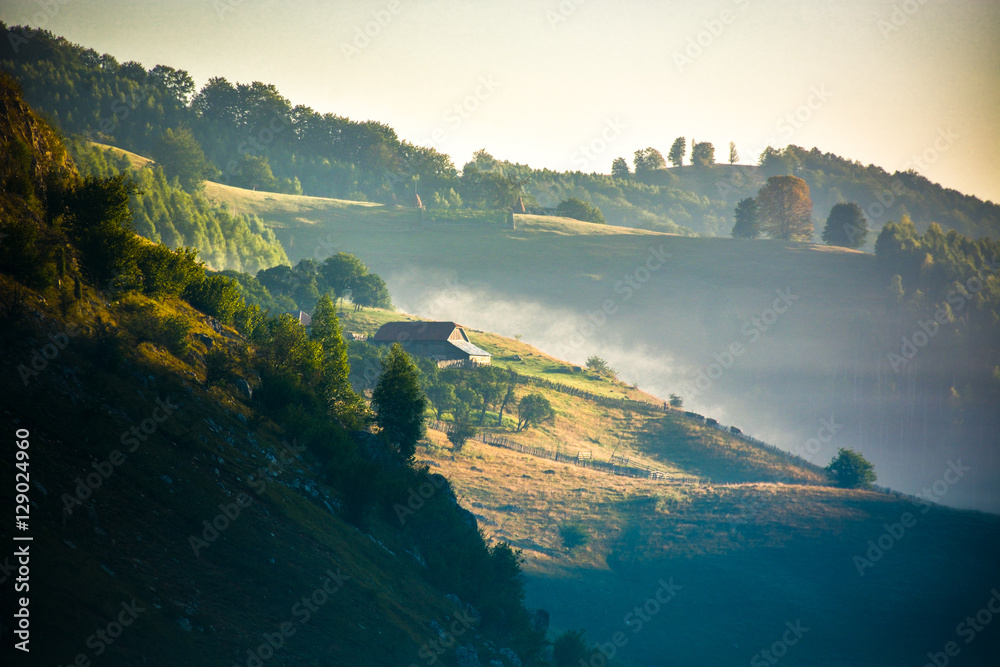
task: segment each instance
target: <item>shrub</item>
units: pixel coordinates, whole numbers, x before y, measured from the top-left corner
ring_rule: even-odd
[[[571,552],[578,547],[588,544],[590,540],[589,534],[582,525],[575,523],[562,524],[559,528],[559,532],[564,548]]]
[[[831,475],[838,486],[845,488],[865,488],[874,483],[877,477],[872,463],[868,461],[859,453],[853,450],[841,448],[825,470]]]

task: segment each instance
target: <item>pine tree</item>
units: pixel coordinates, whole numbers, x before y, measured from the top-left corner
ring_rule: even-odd
[[[364,402],[353,389],[349,381],[350,368],[346,343],[343,338],[340,323],[333,304],[328,295],[323,295],[319,300],[314,310],[310,332],[310,337],[321,344],[323,349],[322,372],[322,387],[332,413],[350,426],[360,426],[365,412]]]
[[[410,461],[415,453],[416,444],[425,434],[424,412],[427,406],[427,400],[420,386],[418,370],[400,344],[395,343],[382,362],[382,373],[372,395],[372,406],[376,412],[375,422],[380,428],[383,439],[398,449],[399,455],[404,461]]]

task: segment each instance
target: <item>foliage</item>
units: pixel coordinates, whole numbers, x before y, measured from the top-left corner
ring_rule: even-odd
[[[865,488],[876,482],[876,474],[874,470],[874,466],[859,453],[850,449],[841,448],[826,469],[838,486],[846,488]]]
[[[98,285],[110,288],[113,280],[116,285],[131,285],[138,271],[137,262],[139,243],[133,231],[129,197],[137,189],[134,183],[125,173],[105,179],[88,176],[68,197],[68,207],[71,212],[69,219],[69,233],[81,254],[81,267],[86,277]]]
[[[754,239],[759,237],[761,232],[760,217],[758,213],[757,200],[752,197],[748,197],[745,199],[741,199],[737,205],[733,215],[737,222],[733,226],[733,230],[732,234],[734,239]]]
[[[152,150],[151,155],[168,179],[177,178],[182,188],[189,193],[201,188],[205,180],[216,175],[216,169],[208,162],[200,145],[189,130],[185,128],[174,130],[168,127],[161,135],[159,140]]]
[[[560,635],[553,644],[553,655],[554,667],[578,667],[578,665],[590,665],[595,652],[587,643],[584,637],[584,631],[569,630]]]
[[[578,199],[574,197],[570,197],[559,204],[556,208],[556,214],[578,220],[600,224],[606,224],[606,220],[599,209],[588,202]]]
[[[456,419],[454,423],[448,432],[447,437],[453,446],[454,451],[457,453],[461,451],[466,441],[474,437],[478,432],[477,427],[470,422],[467,412],[462,412]]]
[[[323,377],[321,390],[327,401],[332,413],[342,421],[356,428],[360,426],[366,409],[363,400],[354,391],[349,381],[350,369],[346,344],[343,338],[340,323],[333,304],[328,295],[323,295],[317,304],[313,314],[309,335],[311,339],[320,343],[323,355],[322,366]]]
[[[661,153],[653,147],[649,147],[635,151],[634,160],[635,172],[637,175],[665,168],[666,163]]]
[[[203,265],[197,260],[197,250],[186,248],[172,250],[162,243],[156,244],[145,243],[139,246],[137,254],[137,266],[141,276],[142,293],[152,297],[163,297],[169,295],[180,295],[190,284],[201,281],[204,275]]]
[[[232,324],[238,311],[245,307],[245,303],[235,281],[223,276],[206,276],[201,280],[190,284],[184,289],[183,297],[194,307],[226,324]]]
[[[234,363],[229,353],[220,349],[212,349],[206,353],[204,359],[206,375],[204,384],[207,387],[224,384],[232,375],[234,368]]]
[[[518,418],[518,422],[516,430],[519,432],[528,428],[539,425],[543,422],[554,419],[555,413],[548,399],[539,393],[530,393],[521,398],[518,404],[517,414]]]
[[[246,154],[241,157],[236,170],[236,176],[231,183],[235,186],[253,190],[278,191],[278,182],[274,175],[267,157]]]
[[[732,165],[739,161],[740,157],[738,153],[734,142],[729,142],[729,155],[728,162]]]
[[[571,552],[575,549],[581,546],[585,546],[590,540],[590,536],[586,529],[581,524],[575,523],[564,523],[559,526],[558,531],[564,548]]]
[[[822,239],[827,245],[851,248],[860,248],[866,243],[869,231],[867,220],[860,206],[853,202],[834,204],[827,219],[822,235]]]
[[[613,160],[611,168],[611,175],[616,178],[627,179],[631,173],[627,162],[623,157],[618,157]]]
[[[387,309],[392,309],[391,298],[386,284],[379,275],[372,273],[366,273],[355,280],[351,290],[352,300],[357,310],[367,307],[373,307]]]
[[[686,154],[687,146],[685,137],[677,137],[672,144],[668,154],[668,157],[671,163],[675,167],[682,167],[685,154]]]
[[[614,369],[605,360],[596,354],[589,356],[586,362],[586,368],[592,372],[604,376],[614,377],[616,373]]]
[[[793,176],[772,176],[757,194],[758,213],[762,229],[770,238],[788,241],[811,241],[813,235],[812,208],[809,187],[803,179]]]
[[[699,142],[693,146],[691,155],[692,165],[696,167],[705,167],[710,166],[715,163],[715,152],[713,144],[706,142]]]
[[[670,406],[679,409],[683,407],[683,398],[676,394],[671,393],[669,396],[669,402]]]
[[[425,435],[424,411],[427,405],[427,399],[420,387],[419,372],[414,363],[399,344],[395,342],[382,362],[382,373],[372,395],[372,408],[376,411],[375,424],[379,427],[382,438],[397,450],[401,459],[407,461],[412,460],[416,444]]]
[[[260,269],[288,261],[285,252],[270,229],[266,228],[257,216],[232,215],[226,208],[213,205],[199,192],[189,193],[172,183],[160,168],[133,170],[127,157],[108,150],[103,150],[80,141],[70,142],[71,152],[82,174],[105,178],[121,173],[130,173],[137,186],[131,197],[132,223],[136,232],[148,239],[174,248],[193,247],[207,264],[218,269],[231,269],[254,273]]]

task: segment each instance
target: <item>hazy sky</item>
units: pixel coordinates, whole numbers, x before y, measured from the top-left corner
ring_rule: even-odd
[[[393,125],[401,138],[450,153],[458,168],[483,146],[496,157],[542,167],[608,172],[612,159],[651,145],[665,153],[677,135],[715,143],[717,160],[725,160],[733,140],[743,163],[755,163],[764,145],[815,147],[892,171],[911,167],[949,187],[1000,202],[1000,2],[941,0],[764,2],[760,0],[679,1],[625,0],[296,0],[165,0],[155,3],[108,0],[5,0],[0,8],[3,21],[40,26],[121,60],[186,69],[201,87],[210,76],[274,83],[291,102],[360,120],[373,119]]]

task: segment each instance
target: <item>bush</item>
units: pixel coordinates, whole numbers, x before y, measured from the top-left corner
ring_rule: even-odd
[[[208,315],[212,316],[226,324],[231,324],[237,312],[246,307],[236,283],[232,279],[217,275],[205,277],[202,281],[190,283],[184,291],[183,296],[193,307]]]
[[[581,664],[589,664],[594,652],[588,645],[585,639],[583,630],[578,631],[570,630],[559,636],[553,644],[553,661],[555,667],[576,667]]]
[[[877,477],[873,465],[859,453],[853,450],[841,448],[826,469],[838,486],[845,488],[865,488],[874,483]]]
[[[228,352],[218,349],[207,352],[204,359],[205,363],[206,373],[205,386],[210,387],[217,384],[222,384],[230,378],[233,370],[233,362]]]
[[[141,245],[137,254],[137,264],[142,277],[142,292],[149,296],[156,297],[181,294],[188,286],[201,280],[204,274],[203,266],[197,261],[197,251],[190,248],[172,249],[161,243]]]
[[[590,540],[590,535],[582,525],[575,523],[562,524],[559,528],[559,532],[564,548],[571,552],[578,547],[588,544]]]

